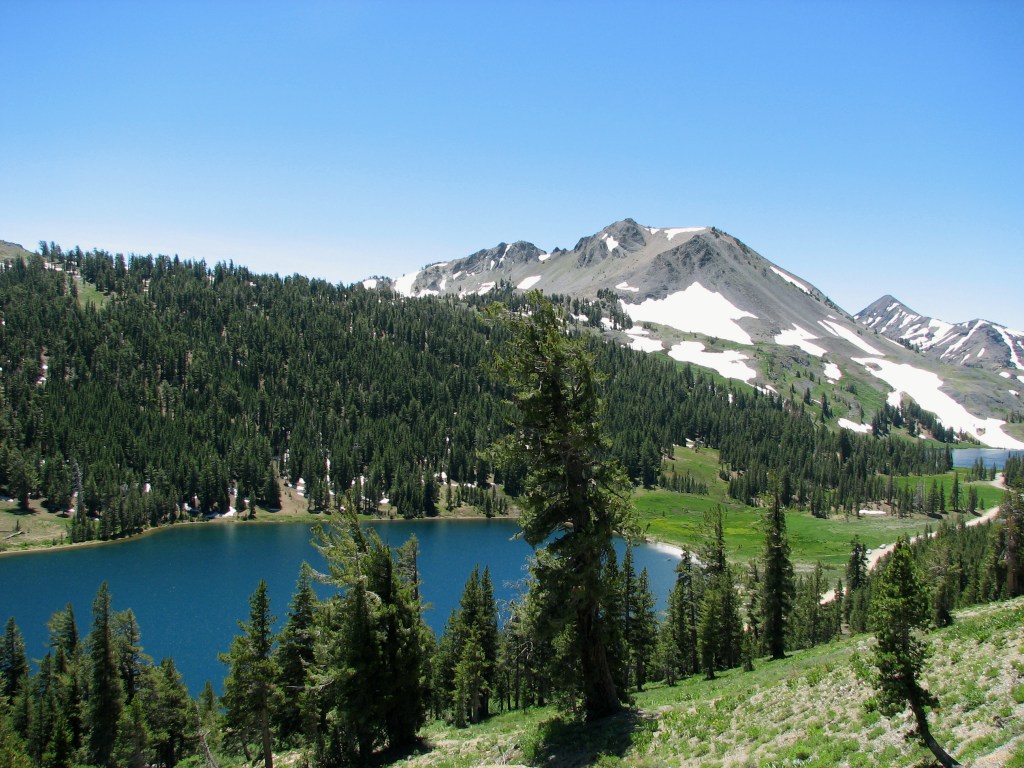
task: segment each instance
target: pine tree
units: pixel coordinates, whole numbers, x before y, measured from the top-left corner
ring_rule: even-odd
[[[333,516],[329,524],[317,527],[315,543],[329,565],[329,582],[348,591],[326,614],[326,642],[317,651],[316,683],[332,691],[322,705],[337,727],[328,737],[333,740],[335,756],[355,753],[364,761],[381,745],[399,749],[413,742],[425,715],[424,682],[426,678],[427,644],[430,636],[422,618],[422,605],[415,595],[414,585],[402,579],[391,550],[373,530],[364,532],[358,524],[354,503],[348,503],[344,512]],[[372,690],[364,681],[374,680]]]
[[[114,632],[114,618],[108,586],[105,581],[100,587],[93,604],[93,621],[91,631],[87,639],[90,661],[90,673],[89,696],[87,705],[89,729],[89,760],[97,766],[114,766],[113,749],[116,740],[119,720],[124,703],[123,692],[117,664],[116,643]]]
[[[761,606],[763,619],[762,628],[765,647],[773,660],[784,658],[787,625],[794,595],[794,579],[785,521],[785,514],[781,506],[778,490],[773,493],[773,502],[763,521],[765,532],[765,548],[763,556],[764,569]]]
[[[877,640],[873,655],[877,673],[875,677],[876,696],[874,702],[882,713],[891,717],[909,706],[917,724],[917,735],[944,767],[960,766],[935,740],[930,731],[927,719],[927,709],[937,707],[936,697],[921,686],[919,680],[929,653],[927,643],[918,636],[927,626],[930,616],[927,591],[913,560],[909,544],[902,536],[894,547],[873,591],[870,613]]]
[[[138,692],[144,670],[151,661],[143,652],[141,644],[141,632],[131,608],[115,614],[113,628],[118,669],[126,700],[129,704]]]
[[[726,631],[729,622],[728,605],[733,587],[725,571],[712,577],[705,590],[701,605],[697,630],[700,667],[707,680],[715,679],[715,671],[730,666],[726,659],[730,641]]]
[[[286,740],[302,732],[304,720],[303,706],[307,681],[307,672],[314,662],[315,656],[313,647],[315,614],[318,600],[312,585],[312,575],[309,567],[303,565],[286,622],[280,633],[278,645],[274,655],[275,666],[278,674],[277,686],[281,693],[273,713],[273,722],[281,739]]]
[[[166,658],[156,667],[147,667],[144,702],[149,742],[154,764],[172,766],[195,751],[197,746],[196,721],[196,707],[172,659]],[[211,710],[215,707],[215,698],[211,686],[206,698]]]
[[[25,642],[14,618],[10,616],[6,623],[3,638],[0,642],[0,695],[13,699],[24,677],[28,674],[29,668],[25,650]]]
[[[273,768],[273,742],[270,724],[270,716],[279,695],[276,684],[277,672],[273,657],[275,640],[272,630],[275,619],[270,612],[270,603],[265,581],[261,580],[249,601],[250,607],[249,622],[238,622],[244,633],[233,638],[229,652],[221,655],[221,661],[230,667],[224,683],[223,702],[226,726],[231,731],[232,739],[246,749],[250,743],[257,742],[265,768]]]
[[[534,575],[541,591],[558,596],[558,609],[544,613],[550,636],[557,636],[569,622],[581,673],[583,706],[588,718],[598,718],[620,710],[620,695],[609,664],[602,606],[609,586],[602,582],[603,564],[613,554],[612,535],[632,532],[628,482],[619,466],[605,459],[608,444],[601,430],[599,384],[593,360],[580,339],[566,336],[564,316],[538,293],[532,293],[530,316],[507,316],[513,335],[508,352],[497,360],[496,370],[511,387],[519,413],[512,436],[498,448],[499,465],[520,462],[527,467],[521,523],[526,541],[535,547],[548,542],[535,561]]]
[[[700,611],[697,623],[697,646],[699,657],[699,667],[707,679],[714,679],[715,671],[734,667],[740,662],[742,635],[742,624],[739,614],[739,603],[734,576],[725,556],[724,527],[724,510],[720,505],[705,513],[704,522],[705,543],[701,555],[704,566],[704,589],[700,602]]]
[[[113,755],[114,762],[121,768],[143,768],[147,763],[147,757],[150,741],[150,736],[145,718],[145,714],[141,698],[137,697],[128,703],[123,710],[119,720]]]
[[[478,623],[481,648],[483,652],[485,666],[483,696],[482,717],[487,717],[490,713],[490,703],[492,694],[496,687],[497,663],[499,640],[498,611],[489,567],[485,566],[480,582],[480,596],[481,610]]]
[[[658,636],[658,624],[655,610],[656,602],[651,589],[647,569],[643,568],[638,579],[633,619],[629,638],[630,654],[633,669],[632,678],[637,690],[643,690],[643,686],[649,681],[651,669],[653,665]]]
[[[1024,594],[1024,495],[1016,488],[1005,493],[999,516],[1005,520],[1005,542],[1006,596],[1010,598]]]

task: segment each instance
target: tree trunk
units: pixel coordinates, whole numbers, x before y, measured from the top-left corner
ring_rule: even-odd
[[[272,738],[271,733],[269,719],[269,710],[265,706],[261,712],[262,744],[265,768],[273,768]]]
[[[919,733],[924,743],[944,768],[962,768],[961,764],[944,750],[936,741],[930,732],[925,711],[918,701],[910,700],[910,706],[915,718]]]
[[[583,607],[578,614],[580,635],[583,682],[584,706],[588,720],[595,720],[615,713],[621,710],[621,705],[608,662],[606,650],[595,608]]]

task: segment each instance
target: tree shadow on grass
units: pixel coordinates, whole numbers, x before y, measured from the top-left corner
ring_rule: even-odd
[[[593,722],[566,721],[558,717],[540,724],[533,740],[524,745],[524,755],[531,764],[558,766],[562,768],[580,768],[597,765],[604,757],[623,758],[631,748],[642,748],[651,741],[657,721],[634,710],[626,710],[618,714]]]
[[[431,752],[433,748],[429,742],[421,738],[417,738],[413,743],[396,748],[392,747],[377,753],[364,765],[374,768],[391,765],[396,762]]]

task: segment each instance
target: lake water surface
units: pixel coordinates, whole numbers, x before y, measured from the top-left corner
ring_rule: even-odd
[[[140,538],[103,546],[41,551],[0,557],[0,622],[13,615],[25,637],[29,658],[38,659],[46,654],[47,622],[52,614],[71,602],[82,637],[90,630],[92,599],[103,580],[109,583],[115,610],[132,609],[140,625],[145,652],[157,660],[171,655],[194,695],[209,678],[219,691],[225,671],[216,654],[227,650],[241,619],[248,619],[248,599],[262,577],[267,582],[273,614],[283,620],[304,560],[322,571],[324,561],[310,543],[309,524],[215,524],[178,525]],[[429,521],[374,522],[381,537],[395,549],[413,534],[419,539],[422,594],[430,606],[424,618],[440,634],[474,565],[489,566],[498,600],[511,599],[532,550],[525,542],[513,538],[519,525],[511,520]],[[674,581],[676,558],[650,545],[635,550],[636,570],[646,567],[661,608]],[[319,588],[322,595],[330,594],[326,587]]]
[[[961,468],[972,468],[979,457],[983,459],[986,467],[995,467],[998,471],[1003,468],[1008,457],[1024,455],[1024,452],[1015,450],[984,448],[963,448],[952,450],[953,462],[954,467]]]

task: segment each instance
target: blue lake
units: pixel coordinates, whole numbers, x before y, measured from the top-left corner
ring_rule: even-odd
[[[963,448],[952,450],[953,466],[959,468],[972,468],[979,457],[983,459],[986,467],[995,467],[998,471],[1003,468],[1008,456],[1023,456],[1024,452],[1015,450],[984,448]]]
[[[310,543],[310,526],[303,524],[226,524],[177,525],[145,537],[107,545],[0,556],[0,622],[13,615],[25,637],[29,658],[38,659],[46,654],[47,620],[70,601],[83,637],[89,630],[92,599],[103,580],[109,583],[115,610],[132,609],[138,620],[145,652],[157,660],[171,655],[194,695],[209,678],[219,692],[225,670],[216,655],[228,649],[232,637],[239,632],[237,621],[248,617],[248,599],[262,577],[267,583],[274,615],[283,621],[304,560],[322,571],[324,561]],[[436,634],[440,634],[474,565],[489,566],[499,602],[514,597],[532,549],[523,541],[512,538],[520,528],[510,520],[374,522],[381,537],[395,549],[415,533],[419,541],[423,599],[430,605],[424,616]],[[677,558],[649,545],[635,548],[636,571],[646,566],[661,609],[673,583]],[[321,596],[329,594],[329,588],[320,587]]]

